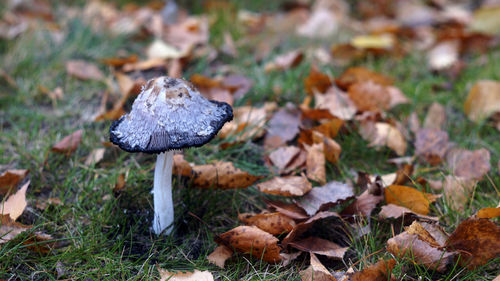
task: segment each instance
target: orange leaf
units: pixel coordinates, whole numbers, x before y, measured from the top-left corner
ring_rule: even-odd
[[[290,232],[295,225],[295,221],[292,219],[278,212],[273,213],[265,213],[254,215],[255,214],[243,213],[238,215],[239,220],[248,225],[252,225],[256,226],[261,229],[274,235],[278,235]]]
[[[243,253],[247,253],[265,261],[273,263],[279,262],[281,258],[279,253],[281,249],[277,244],[279,240],[271,234],[264,231],[254,226],[240,226],[220,235],[216,238],[216,242],[219,244],[229,245],[238,251]]]
[[[428,198],[425,194],[418,190],[414,188],[409,187],[400,185],[391,185],[385,189],[385,199],[388,204],[395,204],[401,206],[406,207],[415,212],[420,214],[427,215],[429,212],[429,206],[430,202]]]
[[[331,78],[328,75],[321,73],[315,65],[312,65],[309,74],[304,80],[305,90],[307,94],[312,95],[316,92],[323,93],[329,88],[330,88],[333,83]]]
[[[10,189],[17,186],[27,175],[29,171],[25,169],[12,169],[6,171],[0,175],[0,195],[3,195],[8,193]]]
[[[393,84],[393,80],[390,78],[367,69],[362,67],[353,67],[348,69],[336,80],[336,84],[342,89],[346,90],[352,85],[359,82],[373,81],[373,82],[383,86],[389,86]]]
[[[499,217],[500,215],[500,207],[493,208],[491,207],[489,208],[485,208],[481,209],[477,212],[476,217],[481,218],[492,218]]]
[[[353,281],[375,281],[390,280],[391,272],[397,262],[393,258],[388,260],[381,260],[374,264],[360,271],[353,274],[350,280]]]
[[[213,187],[225,189],[238,188],[246,188],[262,177],[258,176],[252,175],[237,168],[230,162],[225,162],[219,161],[214,164],[201,165],[192,167],[193,173],[193,184],[202,188],[208,188]]]

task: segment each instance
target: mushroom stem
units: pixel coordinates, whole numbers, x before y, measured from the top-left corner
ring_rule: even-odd
[[[172,232],[174,217],[174,210],[172,196],[172,181],[173,151],[169,151],[158,154],[155,167],[153,192],[154,198],[154,214],[153,229],[155,234],[160,234],[164,229],[167,236]]]

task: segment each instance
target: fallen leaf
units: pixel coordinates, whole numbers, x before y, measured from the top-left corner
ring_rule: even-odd
[[[430,199],[426,194],[414,188],[409,187],[400,185],[391,185],[385,189],[385,199],[388,204],[394,204],[408,208],[413,211],[419,214],[426,215],[429,213],[429,209]]]
[[[423,128],[440,130],[444,128],[443,127],[446,121],[446,114],[445,109],[441,104],[434,102],[434,104],[433,102],[428,110],[428,111],[423,124]]]
[[[361,271],[355,272],[351,277],[350,281],[382,281],[391,279],[391,272],[397,262],[393,259],[387,260],[381,260],[374,264],[370,266],[365,268]]]
[[[286,248],[288,244],[297,240],[309,229],[318,221],[324,219],[334,217],[340,218],[340,217],[336,212],[324,211],[323,212],[319,212],[305,221],[298,223],[288,234],[282,241],[281,245]]]
[[[415,146],[415,155],[422,157],[427,162],[432,165],[436,165],[442,162],[447,151],[449,147],[448,138],[448,134],[445,132],[438,129],[420,129],[417,133],[416,137]]]
[[[192,167],[193,184],[198,187],[204,188],[208,188],[212,187],[224,189],[241,188],[246,188],[262,177],[258,176],[252,175],[237,168],[230,162],[225,162],[219,161],[214,164],[200,165]]]
[[[454,210],[463,210],[471,197],[473,190],[477,183],[477,181],[471,179],[467,179],[451,176],[451,175],[446,176],[443,184],[444,194],[449,206]]]
[[[279,137],[281,144],[289,141],[295,138],[299,131],[300,119],[300,111],[290,104],[289,104],[284,108],[278,110],[269,121],[268,124],[266,139],[270,138],[277,139],[274,137]]]
[[[264,67],[265,72],[268,72],[280,70],[283,71],[283,70],[287,70],[296,66],[301,62],[304,56],[303,57],[303,52],[299,50],[294,50],[278,56],[274,58],[273,62],[268,62]]]
[[[119,174],[116,180],[115,187],[114,185],[113,191],[115,194],[120,192],[125,188],[126,182],[125,178],[126,174],[122,173],[120,174]]]
[[[422,218],[430,220],[438,221],[439,219],[440,218],[436,217],[427,216],[416,213],[409,209],[405,207],[400,206],[393,204],[387,204],[389,205],[382,206],[382,208],[379,214],[380,217],[385,219],[392,218],[397,219],[403,217],[410,217],[411,219]]]
[[[446,243],[446,248],[456,251],[460,253],[459,265],[466,266],[470,269],[472,269],[485,264],[490,260],[500,255],[500,227],[490,220],[483,218],[470,217],[461,223],[449,237]]]
[[[104,80],[104,75],[95,64],[86,61],[80,60],[70,60],[66,62],[66,70],[68,74],[82,80]]]
[[[365,217],[369,217],[377,205],[384,200],[384,196],[380,195],[376,195],[372,194],[369,190],[365,190],[362,194],[357,197],[356,196],[356,200],[346,207],[341,213],[341,215],[353,216],[354,215],[360,215]]]
[[[315,65],[312,65],[309,74],[304,80],[305,92],[310,95],[314,95],[316,92],[321,93],[323,93],[331,87],[333,83],[333,79],[328,75],[321,73]]]
[[[474,11],[472,20],[469,24],[470,30],[477,32],[486,34],[495,35],[499,33],[500,25],[499,17],[500,13],[500,6],[496,5],[491,6],[485,5]]]
[[[356,106],[350,99],[348,95],[335,87],[331,87],[326,93],[322,94],[316,93],[315,96],[315,109],[325,109],[329,111],[332,115],[339,118],[343,120],[351,120],[355,114],[357,110]]]
[[[391,97],[385,86],[376,83],[371,80],[360,82],[351,85],[348,89],[348,93],[349,97],[360,111],[364,111],[381,112],[386,110],[390,108]]]
[[[453,149],[449,151],[446,157],[447,164],[450,169],[455,176],[466,179],[474,179],[479,180],[483,178],[483,176],[489,172],[491,167],[490,164],[490,152],[483,148],[481,149],[472,151],[468,150],[460,149]]]
[[[220,235],[216,238],[216,242],[220,245],[222,244],[231,246],[232,247],[239,252],[250,254],[257,258],[271,263],[275,263],[281,260],[279,253],[281,249],[277,244],[279,240],[271,234],[264,231],[254,226],[239,226],[231,230]]]
[[[4,195],[8,193],[11,188],[13,188],[17,186],[27,175],[29,171],[25,169],[11,169],[4,172],[0,175],[0,195]]]
[[[336,83],[340,88],[344,90],[348,90],[350,86],[356,83],[361,82],[371,81],[377,84],[384,86],[389,86],[393,84],[393,79],[377,73],[362,67],[353,67],[346,70],[340,77],[336,79]]]
[[[299,272],[302,281],[336,281],[337,279],[333,277],[326,267],[325,267],[313,253],[311,253],[310,256],[310,266],[305,270]]]
[[[99,60],[102,63],[111,66],[116,67],[120,67],[128,63],[133,63],[137,62],[139,57],[135,54],[133,54],[127,57],[115,57],[103,58]]]
[[[238,52],[234,42],[233,38],[229,32],[224,32],[223,39],[224,39],[224,43],[223,44],[220,48],[222,53],[226,54],[233,57],[237,57],[238,56]]]
[[[435,242],[435,240],[426,229],[415,220],[410,227],[405,231],[392,238],[387,241],[387,250],[394,255],[401,257],[407,257],[411,260],[428,268],[442,272],[446,270],[447,265],[451,263],[456,253],[445,252],[439,249],[439,245],[431,245],[420,237],[425,237]]]
[[[500,216],[500,207],[495,207],[497,208],[491,207],[487,208],[483,208],[478,211],[476,215],[477,218],[495,218]]]
[[[292,219],[278,212],[273,213],[265,213],[254,215],[256,214],[243,213],[238,215],[239,220],[248,225],[253,225],[265,231],[274,235],[278,235],[290,232],[295,225],[295,221]]]
[[[298,201],[298,205],[304,209],[307,214],[311,216],[315,214],[319,211],[324,210],[351,198],[354,197],[353,188],[349,185],[345,183],[334,181],[332,181],[321,187],[315,187],[307,194]]]
[[[26,192],[29,185],[31,181],[27,181],[18,191],[7,198],[3,203],[1,207],[1,214],[6,215],[8,214],[10,218],[14,221],[22,214],[24,210],[27,205],[26,196]]]
[[[313,130],[312,135],[312,139],[313,143],[323,145],[323,152],[326,159],[328,161],[332,163],[337,163],[340,157],[341,150],[342,150],[340,145],[332,139],[323,135],[323,134]]]
[[[301,176],[287,176],[283,177],[275,177],[270,180],[256,184],[261,192],[278,195],[287,196],[302,196],[307,193],[312,189],[312,185],[305,177]]]
[[[290,204],[278,201],[272,201],[264,199],[269,208],[272,208],[281,213],[291,218],[298,220],[304,220],[309,218],[309,217],[303,209],[294,203],[290,203]]]
[[[299,154],[301,150],[298,147],[294,146],[287,146],[285,147],[281,147],[275,150],[269,154],[269,158],[273,165],[277,167],[280,174],[281,173],[282,173],[291,161]]]
[[[178,49],[174,46],[168,44],[162,40],[157,38],[149,45],[146,51],[146,54],[149,59],[177,59],[185,57],[188,55],[188,50],[182,50],[182,51]]]
[[[85,161],[85,165],[89,166],[94,165],[101,161],[103,159],[105,151],[105,148],[96,148],[98,149],[93,149]]]
[[[7,242],[13,239],[18,235],[23,232],[31,228],[31,226],[29,226],[13,221],[9,215],[1,214],[0,217],[1,217],[0,234],[0,244],[6,243]]]
[[[437,71],[451,68],[455,64],[458,62],[459,52],[459,42],[456,40],[448,40],[439,43],[431,49],[428,53],[427,57],[428,63],[431,69]]]
[[[313,180],[322,184],[326,184],[326,160],[324,150],[324,146],[321,142],[317,144],[314,144],[310,146],[305,145],[305,149],[307,153],[306,164],[306,174],[309,179]]]
[[[264,127],[270,112],[274,109],[274,105],[270,104],[257,108],[250,106],[233,107],[233,113],[234,117],[233,121],[225,124],[218,134],[221,138],[226,138],[230,136],[235,136],[237,141],[244,141],[253,138],[261,137],[265,132]]]
[[[196,270],[193,272],[171,272],[167,270],[161,269],[159,266],[158,269],[160,276],[160,281],[213,281],[214,279],[212,274],[208,271],[202,271]]]
[[[231,258],[232,254],[233,256],[233,251],[227,247],[223,245],[221,245],[217,247],[216,248],[211,254],[207,256],[207,260],[211,263],[221,268],[224,268],[225,263],[227,259]]]
[[[343,126],[345,122],[343,120],[334,117],[327,121],[319,125],[312,128],[313,131],[316,131],[324,135],[324,136],[332,139],[336,137],[339,131]]]
[[[68,155],[75,151],[79,145],[82,139],[83,130],[80,129],[65,137],[60,141],[57,143],[52,147],[52,151],[55,152],[64,154],[68,154]]]
[[[287,254],[289,253],[280,253],[281,258],[282,258],[281,262],[281,266],[285,266],[289,265],[292,261],[299,257],[303,252],[299,251],[293,253]]]
[[[189,162],[185,160],[182,154],[175,154],[173,157],[173,174],[178,175],[184,176],[188,177],[192,175],[192,167]]]
[[[290,246],[299,250],[313,254],[317,254],[327,256],[334,259],[342,260],[346,251],[347,251],[349,247],[342,247],[330,241],[321,238],[315,237],[310,237],[297,241],[293,241],[289,243]]]
[[[303,22],[298,26],[296,30],[298,35],[311,38],[328,38],[334,35],[337,31],[339,27],[339,22],[341,18],[342,14],[332,12],[330,9],[324,8],[315,8],[307,20]]]
[[[469,119],[475,122],[479,122],[484,119],[489,117],[493,114],[500,111],[500,82],[496,81],[488,80],[482,80],[475,83],[469,92],[468,96],[464,104],[464,110]]]
[[[379,122],[374,122],[369,121],[361,123],[360,133],[362,137],[366,140],[370,142],[369,147],[379,147],[386,146],[393,150],[397,155],[401,156],[405,154],[407,148],[407,144],[405,139],[402,133],[395,127],[387,123]]]

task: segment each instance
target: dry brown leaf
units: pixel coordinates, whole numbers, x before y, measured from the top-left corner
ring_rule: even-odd
[[[162,40],[157,38],[149,45],[146,51],[146,54],[149,59],[179,59],[187,56],[189,50],[186,49],[181,51],[174,46],[168,44]]]
[[[324,94],[315,93],[315,109],[324,109],[328,110],[330,114],[343,120],[351,120],[355,114],[357,110],[355,105],[348,95],[335,87],[332,87]]]
[[[340,157],[341,150],[341,146],[336,142],[332,139],[323,135],[323,134],[313,130],[312,135],[312,142],[315,144],[322,144],[323,146],[323,150],[326,160],[332,163],[337,163]]]
[[[441,104],[434,102],[434,104],[433,102],[428,110],[428,111],[423,124],[423,128],[431,129],[435,129],[439,130],[443,129],[443,127],[446,121],[446,114],[445,109]]]
[[[333,117],[329,120],[319,125],[312,128],[313,131],[316,131],[322,134],[327,137],[332,139],[336,137],[339,131],[343,126],[345,122],[342,120],[338,118]]]
[[[461,256],[459,262],[463,266],[467,266],[470,270],[485,264],[490,260],[500,255],[500,227],[490,220],[483,218],[471,217],[459,224],[455,231],[451,234],[446,243],[446,248],[459,252]]]
[[[300,118],[301,114],[299,110],[295,108],[290,104],[283,108],[277,111],[269,121],[267,131],[265,142],[265,146],[270,147],[275,147],[280,146],[291,140],[293,140],[299,132],[299,126],[301,122]]]
[[[7,242],[13,239],[18,235],[23,232],[31,228],[31,226],[24,225],[20,223],[16,222],[11,219],[9,215],[0,214],[1,221],[0,230],[0,244],[6,243]]]
[[[488,80],[483,80],[476,82],[469,92],[469,94],[464,104],[464,110],[469,119],[473,121],[478,122],[484,119],[489,117],[493,114],[500,111],[500,82],[496,81]]]
[[[268,104],[262,107],[258,108],[250,106],[233,107],[233,112],[234,118],[232,122],[226,123],[220,131],[218,135],[222,138],[226,138],[229,136],[236,136],[236,141],[245,141],[249,139],[261,137],[265,132],[264,127],[269,114],[275,107],[273,104]]]
[[[126,182],[125,178],[126,174],[122,173],[120,174],[119,174],[116,180],[115,187],[114,185],[113,191],[114,193],[118,193],[120,192],[125,188]]]
[[[294,220],[278,212],[273,213],[267,213],[257,214],[243,213],[238,215],[239,220],[248,225],[253,225],[265,231],[274,235],[278,235],[290,232],[296,224]]]
[[[452,262],[455,253],[445,252],[439,249],[436,241],[427,230],[418,223],[415,220],[409,228],[410,232],[407,230],[392,238],[387,241],[387,250],[394,255],[401,257],[407,257],[411,260],[428,268],[441,272],[445,271],[448,264]],[[434,246],[423,240],[421,238],[435,242]]]
[[[167,270],[162,269],[158,267],[158,269],[160,276],[160,281],[213,281],[214,279],[212,274],[208,271],[202,271],[196,270],[193,272],[171,272]]]
[[[29,185],[31,181],[27,181],[17,192],[8,197],[2,205],[0,209],[3,216],[8,214],[10,218],[14,221],[22,214],[24,210],[27,205],[26,196],[26,192]]]
[[[419,214],[426,215],[429,213],[429,205],[431,201],[428,195],[414,188],[409,187],[400,185],[391,185],[385,189],[385,199],[388,204],[394,204],[408,208],[413,211]]]
[[[290,204],[278,201],[272,201],[264,199],[269,208],[272,208],[281,213],[291,218],[298,220],[304,220],[309,218],[309,217],[303,209],[294,203],[290,203]]]
[[[55,152],[69,155],[70,154],[76,150],[80,143],[82,139],[83,130],[80,129],[65,137],[62,140],[57,143],[52,147],[52,151]]]
[[[304,56],[303,57],[303,52],[299,50],[295,50],[278,56],[274,58],[273,62],[268,62],[264,67],[265,72],[269,72],[279,70],[284,71],[282,70],[287,70],[296,66],[301,62]]]
[[[299,272],[302,281],[336,281],[336,280],[326,268],[312,252],[310,255],[310,266],[305,270]]]
[[[227,247],[223,245],[219,245],[210,255],[207,256],[207,260],[211,263],[221,268],[224,268],[225,263],[227,259],[231,258],[232,254],[233,256],[233,251]]]
[[[345,183],[334,181],[332,181],[321,187],[315,187],[307,194],[298,201],[298,205],[304,209],[307,214],[311,216],[315,214],[319,211],[324,210],[351,198],[354,197],[353,188],[349,185]]]
[[[183,155],[181,154],[175,154],[173,158],[173,174],[177,175],[186,176],[188,177],[192,175],[192,167],[190,163],[184,159]]]
[[[193,184],[198,187],[205,188],[210,188],[212,187],[224,189],[241,188],[246,188],[262,177],[258,176],[252,175],[237,168],[230,162],[225,162],[219,161],[213,164],[201,165],[192,167]]]
[[[335,217],[339,218],[340,217],[336,212],[324,211],[323,212],[319,212],[315,215],[307,219],[307,220],[297,224],[291,232],[283,239],[281,243],[283,247],[287,247],[289,243],[293,242],[301,238],[302,233],[303,234],[314,225],[314,223],[320,220],[328,218]]]
[[[436,217],[427,216],[419,214],[418,214],[407,208],[393,204],[387,204],[389,205],[382,206],[382,208],[379,214],[380,217],[385,219],[392,218],[397,219],[399,218],[410,217],[410,219],[421,218],[436,221],[440,218]]]
[[[427,162],[432,165],[436,165],[442,162],[447,151],[449,147],[448,138],[448,134],[445,132],[438,129],[419,129],[416,136],[415,147],[415,155],[422,157]]]
[[[6,171],[0,175],[0,195],[4,195],[8,193],[10,189],[16,187],[27,175],[29,171],[25,169],[12,169]]]
[[[252,87],[253,85],[253,81],[247,77],[245,76],[234,74],[230,74],[232,75],[225,76],[222,81],[223,86],[229,90],[230,90],[233,95],[235,99],[239,99],[243,97]]]
[[[120,67],[128,63],[134,63],[138,61],[138,56],[135,54],[133,54],[127,57],[115,57],[103,58],[99,60],[102,63],[111,66],[116,67]]]
[[[277,167],[279,173],[282,173],[291,161],[299,154],[301,150],[298,147],[294,146],[287,146],[285,147],[281,147],[269,154],[269,158],[273,165]]]
[[[324,93],[331,87],[333,83],[333,79],[328,75],[321,73],[315,65],[312,65],[309,74],[305,79],[304,77],[304,84],[306,93],[310,95],[314,95],[316,92],[320,93]]]
[[[336,84],[342,89],[347,90],[352,85],[359,82],[373,81],[373,82],[383,86],[389,86],[393,84],[393,79],[377,73],[362,67],[353,67],[348,69],[336,80]]]
[[[391,272],[397,262],[393,259],[387,260],[381,260],[374,264],[366,268],[361,271],[354,273],[351,277],[350,281],[383,281],[391,279]]]
[[[495,207],[497,208],[491,207],[487,207],[489,208],[483,208],[478,211],[476,215],[477,218],[495,218],[500,216],[500,207]]]
[[[473,179],[478,180],[482,179],[484,175],[488,173],[491,167],[490,164],[490,152],[483,148],[481,149],[472,151],[468,150],[460,149],[453,149],[449,151],[446,157],[447,164],[450,169],[455,176],[466,179]]]
[[[66,70],[68,74],[82,80],[104,80],[104,75],[95,64],[86,61],[80,60],[70,60],[66,62]]]
[[[93,149],[89,155],[87,157],[85,161],[85,165],[88,166],[94,165],[101,161],[103,159],[105,151],[105,148],[96,148],[98,149]]]
[[[122,71],[127,72],[138,71],[142,71],[155,68],[164,68],[167,66],[167,62],[163,59],[159,58],[152,58],[154,59],[149,59],[132,63],[127,63],[123,65],[122,70]]]
[[[277,244],[279,240],[271,234],[264,231],[254,226],[239,226],[231,230],[220,235],[216,238],[216,242],[219,244],[229,245],[239,252],[251,254],[257,258],[269,262],[274,263],[279,262],[281,258],[279,253],[281,249]]]
[[[477,181],[470,179],[459,178],[449,175],[446,176],[443,184],[444,194],[451,209],[456,210],[463,210],[469,200]]]
[[[312,189],[312,185],[305,177],[301,176],[287,176],[283,177],[275,177],[270,180],[256,184],[261,192],[278,195],[287,196],[302,196],[307,193]]]
[[[360,215],[365,217],[369,217],[377,205],[384,200],[384,196],[380,195],[376,195],[372,194],[369,190],[365,190],[362,194],[357,197],[356,196],[356,200],[346,207],[341,213],[341,215],[351,216],[356,215]]]
[[[297,241],[293,241],[289,243],[290,246],[299,250],[306,252],[327,256],[331,258],[340,260],[343,259],[345,253],[349,247],[342,247],[337,244],[327,240],[317,237],[310,237]]]
[[[348,89],[349,97],[360,111],[364,111],[381,112],[386,110],[390,108],[391,97],[385,86],[376,83],[371,80],[354,83]]]
[[[326,184],[326,160],[324,150],[324,146],[321,142],[310,146],[305,145],[305,149],[307,153],[306,164],[306,174],[309,179],[313,180],[322,184]]]
[[[397,155],[401,156],[405,154],[407,148],[407,144],[405,139],[402,133],[395,127],[387,123],[379,122],[374,122],[369,121],[361,123],[360,133],[364,139],[370,142],[369,147],[379,147],[386,146],[393,150]]]

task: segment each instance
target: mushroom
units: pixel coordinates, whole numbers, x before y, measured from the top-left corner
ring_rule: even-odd
[[[120,119],[113,122],[110,128],[110,140],[124,150],[128,152],[142,152],[152,154],[157,154],[157,161],[155,167],[153,188],[154,204],[153,230],[157,235],[166,229],[165,234],[170,234],[173,228],[174,212],[172,197],[172,167],[174,150],[192,147],[199,147],[210,141],[218,132],[226,122],[231,121],[233,117],[232,108],[228,103],[206,100],[191,83],[185,80],[163,76],[148,81],[134,102],[130,113],[123,115]]]

